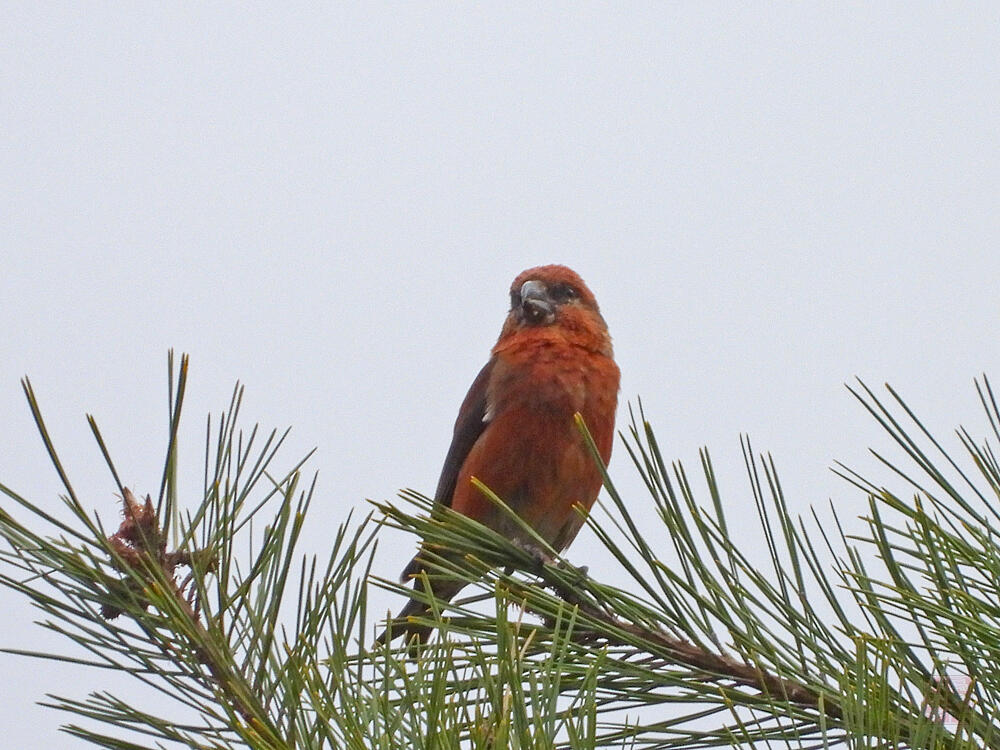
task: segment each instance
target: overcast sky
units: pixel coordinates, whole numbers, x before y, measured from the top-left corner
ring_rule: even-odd
[[[511,279],[525,267],[557,261],[575,267],[594,289],[614,337],[624,403],[641,396],[665,452],[696,470],[698,447],[710,446],[732,519],[755,519],[737,441],[742,431],[775,456],[793,509],[833,500],[846,517],[863,512],[865,499],[828,471],[835,458],[868,472],[867,447],[889,444],[842,385],[855,376],[895,385],[944,437],[960,422],[983,435],[971,378],[997,368],[1000,211],[1000,16],[994,4],[867,4],[822,11],[814,3],[455,5],[402,3],[319,9],[272,4],[0,3],[0,481],[54,510],[60,488],[32,426],[17,379],[30,374],[76,490],[108,520],[116,514],[115,488],[90,437],[83,414],[96,414],[127,485],[143,493],[157,491],[166,436],[166,352],[170,346],[193,355],[181,470],[193,489],[200,485],[203,415],[224,409],[236,378],[246,384],[245,418],[268,427],[294,426],[285,465],[315,445],[320,482],[305,550],[324,553],[334,525],[369,498],[389,499],[402,486],[432,493],[460,402],[500,330]],[[109,675],[2,655],[0,721],[7,747],[82,747],[56,731],[63,717],[33,705],[48,691],[81,698],[94,689],[129,689]],[[37,615],[23,598],[0,591],[0,646],[60,647],[31,622]],[[619,443],[610,471],[641,516],[654,523],[645,494]],[[393,577],[414,549],[410,539],[383,546],[378,572]],[[597,543],[585,531],[567,554],[599,575]],[[399,606],[386,594],[372,610]]]

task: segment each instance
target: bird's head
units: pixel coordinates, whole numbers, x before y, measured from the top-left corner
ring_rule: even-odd
[[[607,328],[593,294],[578,274],[566,266],[558,265],[547,265],[525,270],[515,278],[510,289],[511,306],[502,337],[520,331],[550,327],[583,334],[597,335],[603,339],[607,337]]]

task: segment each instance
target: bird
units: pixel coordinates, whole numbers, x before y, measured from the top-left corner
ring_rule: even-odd
[[[486,486],[558,553],[576,537],[584,519],[577,506],[590,510],[602,486],[602,474],[576,424],[576,414],[581,415],[606,466],[611,456],[620,379],[608,329],[593,293],[575,271],[563,265],[544,265],[520,272],[510,286],[510,308],[489,359],[475,378],[460,408],[434,497],[435,506],[446,506],[533,550],[538,546],[521,525],[473,483],[473,478]],[[411,618],[429,615],[430,607],[415,598],[410,600],[377,640],[381,642],[403,635],[412,646],[426,641],[432,628]],[[415,590],[422,593],[429,585],[437,599],[451,600],[467,583],[436,575],[429,579],[419,551],[400,576],[401,581],[413,580]]]

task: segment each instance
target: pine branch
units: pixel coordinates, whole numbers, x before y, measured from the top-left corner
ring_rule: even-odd
[[[830,576],[804,524],[790,515],[771,458],[755,459],[745,443],[747,466],[773,568],[770,577],[742,550],[756,542],[729,532],[711,462],[704,452],[702,467],[713,501],[710,511],[697,503],[692,484],[679,463],[668,469],[647,421],[633,421],[627,446],[675,546],[676,560],[662,559],[630,516],[629,509],[607,475],[610,529],[591,516],[586,521],[638,588],[635,594],[599,583],[565,560],[549,561],[534,548],[522,549],[463,517],[438,508],[423,520],[386,503],[378,506],[392,523],[424,539],[430,577],[460,577],[542,618],[542,625],[530,630],[536,644],[554,637],[553,626],[571,610],[574,624],[563,673],[578,673],[600,661],[609,677],[596,680],[605,697],[599,710],[613,713],[625,707],[674,703],[679,692],[686,702],[731,709],[740,706],[768,717],[770,723],[739,718],[710,732],[670,729],[679,745],[703,748],[721,740],[749,743],[777,741],[802,743],[813,737],[829,743],[859,737],[910,747],[1000,747],[995,726],[1000,713],[994,696],[997,652],[987,645],[1000,640],[983,622],[1000,590],[1000,537],[966,499],[955,508],[955,486],[910,438],[903,438],[924,471],[948,493],[945,500],[920,487],[939,512],[960,522],[949,527],[922,510],[920,498],[909,505],[887,491],[862,486],[871,496],[870,537],[830,537],[822,524],[818,530],[836,564]],[[497,637],[497,622],[481,620],[466,603],[433,602],[435,615],[426,620],[454,638],[487,639]],[[659,722],[642,723],[634,721],[602,736],[604,744],[630,738],[658,747]],[[990,492],[975,491],[975,497],[1000,496],[1000,474],[987,445],[972,452],[990,483]],[[945,672],[957,656],[975,678],[966,691],[953,688]],[[857,542],[874,547],[890,578],[882,581],[867,570]],[[905,530],[894,527],[890,512],[917,522]],[[428,512],[430,502],[410,492],[406,498]],[[922,584],[910,581],[906,569],[925,570]],[[819,611],[826,606],[837,616],[833,628]],[[914,625],[921,637],[915,645],[905,629]],[[529,574],[527,581],[502,569],[506,566]],[[707,718],[703,710],[686,714],[689,721]],[[381,586],[405,593],[405,588],[382,581]]]
[[[562,600],[579,609],[580,617],[572,638],[581,642],[589,642],[599,638],[611,645],[633,648],[640,643],[651,655],[684,665],[704,674],[703,679],[710,682],[716,678],[725,678],[735,684],[755,689],[767,698],[794,703],[824,713],[830,720],[839,721],[844,717],[839,703],[832,695],[768,672],[757,666],[741,662],[724,653],[715,653],[660,630],[624,621],[609,614],[580,594],[580,585],[570,585],[562,574],[553,574],[549,566],[543,565],[538,572],[541,584],[551,588]],[[581,582],[586,576],[586,571],[578,568],[573,571]],[[535,611],[539,615],[545,618],[545,611]],[[514,590],[515,595],[524,591]]]
[[[217,642],[201,622],[195,588],[185,591],[193,576],[212,573],[217,565],[211,550],[176,550],[168,552],[166,536],[159,526],[150,496],[140,504],[127,487],[123,487],[123,520],[118,530],[107,539],[115,555],[111,563],[123,574],[123,582],[142,603],[153,606],[153,601],[142,601],[143,591],[160,590],[184,620],[184,627],[178,629],[177,635],[187,635],[187,646],[207,669],[214,684],[214,690],[270,747],[288,747],[287,743],[277,737],[266,716],[266,710],[243,678],[227,663],[217,647]],[[107,619],[114,619],[123,613],[112,605],[103,605],[100,613]],[[179,566],[189,567],[193,572],[179,585],[176,580],[176,571]]]
[[[47,653],[32,655],[126,672],[172,700],[147,713],[131,701],[95,693],[86,701],[53,696],[51,704],[80,717],[194,747],[295,748],[303,738],[330,735],[311,702],[330,702],[336,686],[322,672],[321,656],[331,648],[342,649],[364,608],[364,590],[355,583],[365,575],[374,547],[374,530],[368,522],[338,530],[325,565],[305,558],[299,568],[295,548],[314,489],[297,491],[301,461],[284,474],[269,467],[284,437],[271,433],[258,450],[258,429],[245,434],[236,427],[242,392],[238,385],[213,445],[211,419],[206,447],[204,500],[185,516],[178,507],[175,450],[188,363],[185,356],[171,389],[170,426],[161,502],[140,501],[119,482],[110,451],[93,418],[87,418],[122,496],[123,520],[110,535],[97,518],[91,518],[72,488],[47,431],[33,390],[25,380],[25,392],[50,456],[71,495],[64,499],[76,523],[62,521],[3,485],[0,491],[38,523],[55,527],[60,536],[51,537],[17,520],[11,512],[0,510],[0,533],[10,548],[0,552],[0,583],[26,595],[50,618],[44,625],[66,637],[90,657]],[[289,633],[279,621],[284,590],[296,571],[300,573],[295,627]],[[104,734],[75,724],[67,730],[102,746],[118,746]],[[268,511],[259,543],[252,540],[250,521]],[[169,708],[184,709],[178,716],[199,716],[194,722],[169,718]],[[167,518],[175,518],[169,533]]]
[[[228,412],[207,432],[203,496],[186,509],[177,494],[177,446],[188,361],[183,357],[170,397],[169,436],[159,499],[139,501],[122,483],[95,420],[87,418],[122,499],[123,519],[112,534],[84,509],[55,450],[29,382],[24,385],[38,428],[67,493],[68,523],[0,485],[14,507],[57,532],[47,535],[1,508],[0,583],[27,596],[48,616],[45,626],[68,637],[84,654],[33,654],[78,665],[123,671],[157,690],[185,715],[171,717],[163,701],[148,711],[126,698],[95,692],[86,700],[52,697],[48,703],[78,719],[66,731],[102,747],[140,747],[114,731],[197,748],[486,748],[565,747],[701,748],[768,743],[811,748],[838,744],[924,748],[1000,748],[1000,549],[995,498],[1000,497],[1000,413],[987,380],[978,388],[993,434],[981,443],[960,429],[959,440],[971,470],[929,433],[894,390],[887,405],[862,385],[856,392],[914,464],[888,466],[918,494],[910,500],[842,468],[841,473],[868,498],[867,532],[848,536],[834,513],[811,530],[790,512],[773,460],[744,447],[747,475],[760,523],[759,536],[731,525],[708,451],[701,452],[703,491],[679,463],[668,464],[640,408],[623,438],[663,526],[642,528],[606,473],[607,504],[585,521],[619,566],[621,587],[604,584],[564,559],[550,559],[412,492],[403,495],[418,511],[377,503],[384,520],[423,539],[429,577],[461,578],[482,594],[448,603],[371,576],[378,527],[367,519],[339,528],[325,562],[295,551],[316,486],[297,488],[303,461],[280,473],[270,468],[285,435],[237,428],[242,389],[236,387]],[[369,582],[423,599],[432,609],[423,621],[442,633],[413,658],[405,647],[362,648],[372,638],[367,608]],[[969,683],[953,684],[950,672],[959,667]]]

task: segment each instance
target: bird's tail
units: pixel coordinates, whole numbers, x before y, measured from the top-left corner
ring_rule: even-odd
[[[403,636],[413,649],[426,642],[434,627],[424,622],[416,622],[417,619],[424,620],[432,616],[432,608],[422,600],[412,598],[403,608],[396,617],[391,620],[376,640],[376,644],[382,644]],[[413,575],[415,593],[424,593],[430,590],[436,598],[449,602],[467,584],[462,580],[435,579],[429,588],[428,580],[424,574]]]

